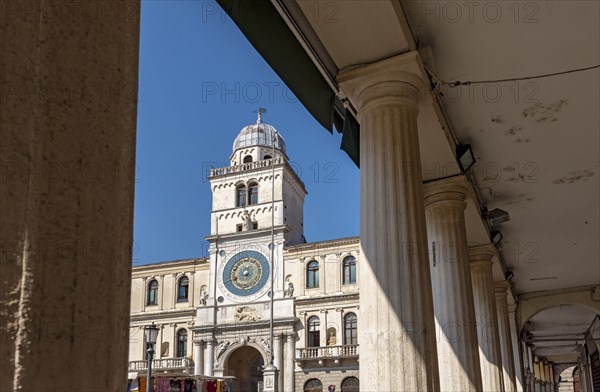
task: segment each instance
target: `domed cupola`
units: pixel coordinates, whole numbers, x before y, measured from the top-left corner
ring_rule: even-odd
[[[266,159],[270,159],[272,154],[273,145],[279,154],[286,156],[286,148],[284,139],[273,126],[262,122],[262,113],[267,111],[261,108],[258,112],[258,117],[256,123],[246,126],[240,131],[233,144],[233,151],[231,159],[233,165],[248,162],[248,157],[252,157],[251,161]]]

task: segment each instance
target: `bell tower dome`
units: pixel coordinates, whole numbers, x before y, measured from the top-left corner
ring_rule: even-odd
[[[233,150],[230,158],[230,162],[232,166],[241,164],[270,159],[274,153],[276,157],[283,157],[287,159],[286,152],[285,142],[283,138],[274,127],[262,122],[262,114],[266,111],[261,108],[258,112],[258,117],[256,123],[248,125],[241,129],[233,144]]]

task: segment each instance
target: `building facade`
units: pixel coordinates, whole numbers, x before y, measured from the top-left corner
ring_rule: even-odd
[[[217,377],[236,376],[240,391],[258,391],[263,381],[262,367],[272,360],[278,371],[279,391],[347,391],[358,391],[358,341],[359,297],[357,275],[360,261],[358,237],[311,243],[306,243],[303,231],[303,207],[306,191],[303,183],[288,163],[284,139],[273,127],[262,122],[260,112],[257,122],[243,128],[235,140],[229,166],[213,169],[209,177],[213,200],[211,216],[211,233],[207,236],[210,257],[166,262],[133,268],[132,281],[129,371],[142,371],[146,369],[143,327],[154,322],[160,329],[153,367],[159,371],[178,371]],[[271,340],[271,318],[273,335]]]

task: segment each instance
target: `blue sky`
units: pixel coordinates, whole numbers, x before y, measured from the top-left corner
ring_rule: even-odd
[[[241,128],[255,121],[257,107],[268,108],[263,120],[276,127],[286,140],[288,157],[304,182],[308,192],[305,202],[305,236],[309,242],[358,235],[359,171],[340,148],[341,135],[328,133],[309,114],[214,1],[153,1],[142,2],[137,141],[137,173],[134,226],[134,265],[207,255],[205,238],[210,228],[211,192],[206,178],[209,165],[227,165],[233,141]]]

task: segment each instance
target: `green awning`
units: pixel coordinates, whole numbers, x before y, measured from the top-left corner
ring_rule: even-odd
[[[344,130],[341,147],[358,166],[359,162],[359,124],[347,109],[344,116],[340,112],[341,103],[332,89],[273,5],[270,0],[217,0],[217,2],[229,16],[248,40],[317,121],[328,131],[332,133],[334,122],[338,131]],[[333,108],[337,102],[337,111]]]
[[[217,0],[218,3],[236,24],[241,31],[258,52],[266,61],[319,123],[330,132],[332,132],[335,94],[295,37],[270,1],[266,0]]]
[[[355,164],[360,168],[360,126],[358,122],[354,117],[350,111],[346,108],[343,125],[343,132],[341,146],[340,148],[345,151]]]

